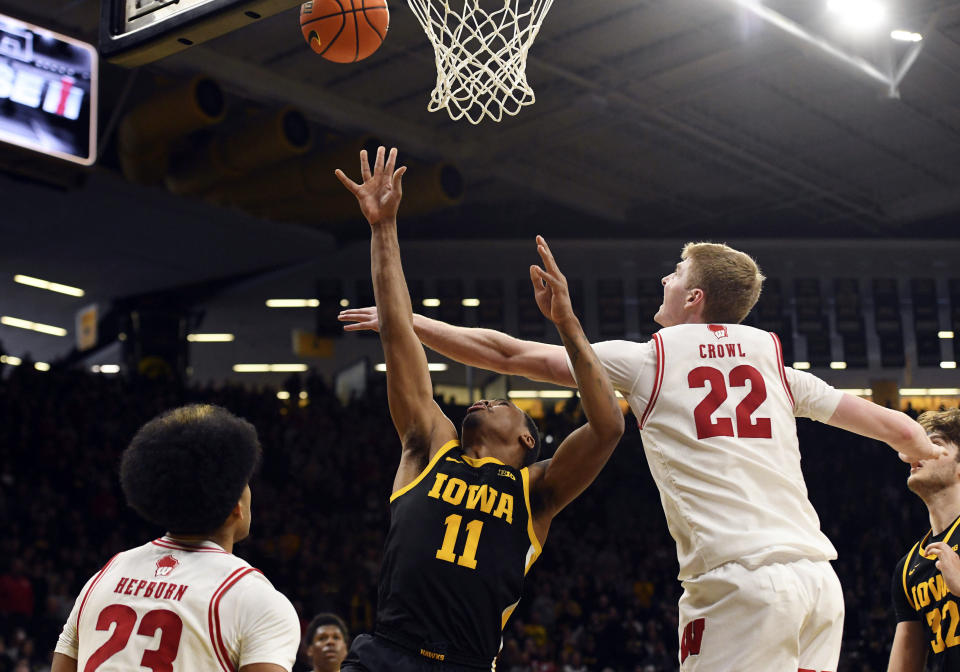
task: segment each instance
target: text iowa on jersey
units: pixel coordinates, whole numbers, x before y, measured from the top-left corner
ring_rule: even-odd
[[[439,472],[435,476],[435,481],[427,496],[435,499],[439,499],[455,506],[462,506],[468,510],[478,510],[482,512],[504,520],[509,524],[513,523],[514,500],[512,494],[500,492],[486,484],[478,485],[469,485],[461,479]]]

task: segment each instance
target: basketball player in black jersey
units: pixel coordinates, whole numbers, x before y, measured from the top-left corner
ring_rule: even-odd
[[[624,420],[610,383],[572,311],[567,285],[542,237],[537,240],[543,267],[531,266],[530,272],[538,305],[545,316],[555,324],[574,366],[587,423],[566,437],[551,460],[538,461],[539,439],[534,421],[508,400],[481,400],[469,408],[458,437],[456,429],[435,402],[425,353],[414,331],[412,308],[400,260],[396,221],[404,167],[395,170],[396,149],[386,159],[381,146],[371,175],[365,151],[361,153],[362,186],[353,182],[338,170],[337,177],[357,198],[372,231],[371,266],[383,348],[386,360],[389,408],[403,447],[391,498],[391,520],[381,570],[375,635],[356,637],[342,671],[490,670],[500,646],[502,629],[519,600],[524,576],[539,554],[554,516],[595,480],[623,433]]]
[[[892,590],[897,626],[887,672],[942,672],[960,670],[960,558],[956,552],[960,543],[960,421],[960,408],[940,412],[925,412],[918,419],[934,443],[946,449],[947,454],[937,459],[912,463],[907,483],[909,488],[921,498],[928,508],[931,529],[899,562],[893,574]]]

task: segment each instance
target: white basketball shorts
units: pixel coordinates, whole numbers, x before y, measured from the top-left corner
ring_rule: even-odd
[[[798,560],[786,563],[774,563],[751,569],[735,563],[728,563],[682,583],[684,591],[679,603],[680,670],[687,672],[836,672],[842,640],[844,609],[842,589],[833,568],[825,561]]]

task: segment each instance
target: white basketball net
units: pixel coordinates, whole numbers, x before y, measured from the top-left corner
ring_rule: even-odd
[[[525,72],[527,54],[554,0],[488,0],[488,4],[502,2],[502,8],[490,12],[480,7],[481,0],[408,0],[409,5],[434,47],[438,76],[428,107],[431,112],[446,108],[452,120],[464,118],[477,125],[485,116],[499,123],[504,114],[515,115],[525,106],[535,103],[535,94],[527,82]]]

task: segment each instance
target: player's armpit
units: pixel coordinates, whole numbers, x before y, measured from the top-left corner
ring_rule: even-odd
[[[77,660],[75,659],[60,653],[54,653],[51,668],[51,672],[77,672]],[[265,669],[259,672],[267,672]]]
[[[887,672],[923,672],[927,658],[928,642],[923,626],[920,621],[902,621],[897,624],[889,662]]]

